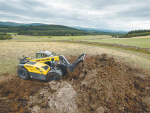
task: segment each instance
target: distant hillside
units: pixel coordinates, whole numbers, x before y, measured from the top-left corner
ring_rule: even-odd
[[[0,26],[6,25],[9,26],[24,26],[37,25],[45,25],[41,23],[30,23],[32,24],[21,23],[9,22],[4,22],[0,21]]]
[[[79,30],[78,30],[74,28],[69,27],[60,25],[36,25],[34,24],[33,26],[33,24],[29,26],[12,26],[4,25],[0,25],[0,32],[15,32],[19,35],[27,35],[42,36],[75,36],[88,35],[89,33]]]
[[[120,36],[120,38],[128,38],[132,37],[145,36],[150,35],[150,30],[132,30],[134,31],[129,31],[129,32],[125,34]]]
[[[118,34],[122,35],[126,33],[127,33],[127,31],[123,31],[119,30],[121,31],[113,30],[103,29],[95,28],[91,28],[76,26],[70,26],[72,27],[83,31],[88,32],[92,34],[102,34],[113,35]]]
[[[22,23],[8,22],[4,22],[0,21],[0,32],[15,32],[19,34],[17,35],[31,35],[38,36],[36,35],[41,36],[73,36],[90,35],[110,35],[114,37],[117,37],[121,35],[121,36],[126,33],[128,33],[125,31],[117,31],[105,29],[92,28],[88,28],[77,26],[71,26],[69,27],[61,25],[51,25],[39,23],[32,23],[28,24]]]

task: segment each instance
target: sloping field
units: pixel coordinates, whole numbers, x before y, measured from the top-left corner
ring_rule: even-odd
[[[58,112],[58,113],[62,112],[79,113],[108,113],[129,112],[142,113],[150,112],[150,75],[149,71],[146,71],[137,67],[133,66],[118,60],[112,57],[108,57],[106,53],[101,55],[92,55],[86,56],[84,63],[79,65],[72,73],[69,73],[61,80],[57,82],[52,81],[48,83],[36,80],[30,79],[32,80],[23,80],[17,77],[10,80],[1,82],[0,85],[0,110],[2,113],[9,112],[19,112],[46,113],[50,112],[54,113]],[[78,57],[76,56],[68,56],[69,61],[72,62]]]
[[[139,47],[150,48],[150,36],[148,37],[149,36],[143,37],[145,36],[142,37],[138,38],[140,37],[136,38],[138,37],[130,38],[115,38],[103,40],[95,40],[98,42],[110,43],[114,44],[129,45],[135,46]]]
[[[138,113],[145,112],[150,112],[150,58],[150,54],[141,53],[128,50],[121,50],[123,49],[109,47],[83,44],[60,42],[27,42],[5,41],[1,41],[0,44],[0,68],[0,111],[3,113],[10,112],[27,113],[25,112],[40,113],[47,113],[51,112],[53,113],[57,112],[59,113],[63,112],[80,113],[89,113],[91,112],[104,113],[133,112]],[[78,55],[85,53],[89,55],[86,58],[84,63],[79,65],[72,73],[68,73],[61,81],[55,82],[54,81],[47,83],[42,81],[36,80],[23,80],[18,77],[17,76],[16,72],[19,61],[17,58],[23,55],[34,58],[35,57],[35,53],[43,49],[61,54],[65,56],[70,62],[74,62]]]
[[[15,70],[19,62],[18,57],[20,57],[21,59],[22,55],[24,55],[30,57],[35,58],[35,53],[39,51],[44,49],[52,52],[56,52],[57,54],[61,54],[65,56],[70,55],[79,55],[83,53],[89,54],[92,55],[101,54],[105,53],[109,55],[135,64],[147,69],[150,69],[150,54],[148,54],[137,52],[125,50],[109,47],[92,45],[88,45],[72,43],[54,42],[1,42],[0,45],[0,54],[1,52],[0,59],[0,73],[10,73]]]
[[[90,36],[35,36],[19,35],[15,35],[17,36],[13,36],[13,38],[14,40],[11,41],[49,41],[56,40],[56,41],[60,40],[69,41],[82,41],[97,42],[105,43],[116,44],[127,45],[141,47],[146,48],[150,48],[150,36],[142,36],[138,37],[126,38],[112,38],[112,37],[108,35],[104,35]]]

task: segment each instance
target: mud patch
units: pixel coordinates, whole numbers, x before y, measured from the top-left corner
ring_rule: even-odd
[[[57,82],[53,81],[48,83],[37,80],[23,80],[15,76],[12,80],[10,80],[0,83],[0,111],[5,112],[30,112],[35,113],[40,112],[38,113],[57,112],[66,112],[93,113],[93,112],[97,113],[102,112],[102,113],[133,112],[137,113],[140,112],[150,112],[150,102],[149,104],[150,98],[150,73],[142,69],[133,66],[129,64],[118,61],[112,57],[109,57],[105,54],[101,55],[91,56],[86,57],[85,61],[78,66],[72,73],[68,73],[63,79]],[[73,62],[78,56],[68,56],[69,62]]]
[[[30,101],[28,102],[29,108],[27,109],[33,113],[45,113],[49,112],[56,113],[73,113],[78,112],[76,101],[77,94],[76,92],[70,83],[66,81],[61,81],[55,82],[57,81],[53,81],[48,83],[51,90],[53,90],[53,92],[49,92],[48,89],[48,87],[40,90],[35,96],[30,96]]]
[[[79,112],[96,112],[100,111],[107,112],[111,112],[115,113],[120,112],[150,112],[150,105],[149,101],[145,101],[150,97],[150,90],[146,88],[150,86],[150,74],[143,70],[132,66],[128,64],[121,62],[116,61],[113,57],[109,57],[105,54],[102,55],[92,56],[83,64],[80,64],[73,73],[70,74],[70,79],[72,78],[76,78],[73,84],[73,85],[76,90],[78,95],[77,102]],[[138,75],[143,75],[141,76],[136,76]]]
[[[9,76],[9,74],[7,73],[4,73],[0,74],[0,76]]]
[[[32,95],[38,91],[40,89],[44,87],[45,87],[45,83],[35,80],[23,80],[18,77],[14,77],[13,79],[6,81],[0,83],[0,110],[2,113],[11,112],[22,112],[26,110],[27,103],[30,99],[30,95]]]

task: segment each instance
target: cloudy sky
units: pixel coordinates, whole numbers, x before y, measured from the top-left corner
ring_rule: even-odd
[[[127,31],[137,29],[150,29],[150,0],[0,0],[0,21],[7,21],[23,23],[37,23],[56,24],[70,26],[78,26],[94,28],[106,29],[117,30],[125,30]]]

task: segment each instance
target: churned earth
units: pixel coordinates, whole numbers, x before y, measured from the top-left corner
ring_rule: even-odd
[[[60,80],[56,82],[57,81],[46,82],[32,79],[28,80],[23,80],[16,76],[4,81],[0,82],[0,110],[2,113],[9,112],[28,113],[26,112],[33,113],[48,113],[46,112],[55,113],[100,113],[104,113],[131,112],[138,113],[145,112],[150,112],[150,72],[148,71],[124,62],[120,60],[116,59],[112,57],[108,57],[106,53],[101,55],[86,55],[85,61],[82,63],[71,73],[68,72],[67,75]],[[78,56],[68,56],[69,62],[73,62]]]

